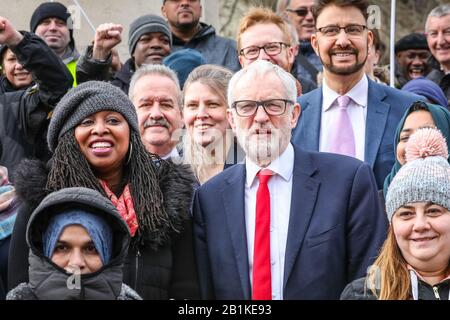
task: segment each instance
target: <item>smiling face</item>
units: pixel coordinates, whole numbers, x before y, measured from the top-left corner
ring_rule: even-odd
[[[128,123],[120,113],[112,111],[100,111],[84,119],[75,129],[75,138],[79,146],[81,151],[94,171],[101,177],[108,176],[116,172],[123,172],[123,165],[129,148],[130,140],[130,129]]]
[[[428,50],[420,49],[412,49],[403,51],[397,53],[397,59],[400,66],[403,71],[403,74],[407,80],[411,80],[420,77],[425,76],[428,71],[428,60],[430,56],[430,52]]]
[[[66,22],[58,18],[48,18],[41,21],[35,30],[35,34],[41,37],[51,49],[58,53],[64,52],[70,42],[70,32],[67,26]]]
[[[14,88],[19,89],[27,86],[32,83],[32,77],[31,73],[24,69],[22,65],[18,61],[16,56],[10,49],[6,49],[3,60],[2,65],[2,71],[5,76]]]
[[[346,34],[342,28],[337,36],[328,36],[318,31],[312,35],[311,43],[315,51],[319,56],[326,72],[339,75],[364,74],[364,66],[368,56],[368,48],[372,46],[373,42],[373,34],[366,29],[359,35],[354,35]],[[330,26],[334,26],[345,27],[351,25],[359,25],[366,26],[365,19],[360,10],[352,6],[340,7],[331,5],[324,8],[318,17],[316,23],[317,29]]]
[[[198,25],[201,15],[202,11],[202,7],[199,0],[168,0],[163,3],[161,10],[163,15],[168,21],[171,27],[182,30],[190,30],[194,28]]]
[[[150,33],[147,33],[141,36],[138,41],[132,55],[135,61],[136,69],[145,64],[162,64],[163,59],[170,54],[170,39],[164,33],[158,32],[154,32]]]
[[[447,71],[450,71],[450,14],[442,17],[430,17],[427,21],[426,25],[427,39],[428,45],[432,54],[436,59],[439,63],[445,67]]]
[[[51,259],[54,263],[65,270],[70,273],[74,273],[79,270],[81,274],[85,274],[92,273],[100,269],[103,265],[101,258],[91,238],[85,228],[79,225],[70,225],[65,228],[55,246]]]
[[[314,32],[315,25],[314,24],[314,19],[311,10],[314,4],[314,0],[291,0],[290,4],[288,9],[292,10],[303,9],[308,9],[306,16],[300,16],[295,12],[287,11],[289,18],[296,27],[299,38],[299,40],[304,41],[310,41],[311,36]]]
[[[230,127],[226,116],[227,104],[224,97],[220,95],[209,86],[198,82],[194,82],[184,89],[184,101],[183,116],[185,125],[194,142],[204,147],[215,141],[222,139],[226,133],[226,129]]]
[[[397,243],[407,263],[419,271],[439,270],[448,266],[450,257],[450,213],[447,209],[432,203],[418,202],[416,203],[410,203],[398,209],[395,213],[392,220],[392,225]]]
[[[239,142],[246,154],[253,162],[262,166],[266,166],[284,152],[290,141],[291,135],[291,131],[296,125],[300,112],[300,105],[287,104],[284,114],[276,116],[268,115],[264,109],[260,105],[255,114],[249,117],[243,117],[238,115],[235,109],[228,109],[228,119]],[[258,76],[252,79],[249,74],[243,75],[239,82],[234,88],[233,95],[234,101],[245,100],[254,100],[285,99],[290,100],[286,92],[284,85],[278,76],[272,73],[268,73],[263,76]]]
[[[410,136],[419,128],[436,127],[433,119],[430,112],[424,110],[412,111],[405,120],[402,130],[400,133],[400,139],[397,145],[396,154],[397,159],[402,166],[406,163],[406,145],[408,141]]]
[[[282,30],[274,23],[260,23],[252,26],[245,30],[240,36],[240,45],[242,49],[252,46],[256,46],[261,47],[270,43],[277,42],[288,44],[290,44],[290,38],[289,34],[284,34]],[[290,71],[295,58],[292,47],[284,45],[282,45],[281,52],[275,55],[268,55],[262,48],[260,51],[258,56],[253,59],[248,59],[242,55],[239,55],[239,60],[242,67],[245,67],[257,60],[265,60],[277,65],[289,72]]]
[[[171,138],[175,130],[182,128],[183,124],[181,111],[179,103],[179,96],[180,92],[173,80],[166,76],[157,74],[150,75],[145,75],[136,82],[133,92],[133,103],[137,112],[141,137],[147,150],[160,156],[164,156],[170,153],[177,143],[177,139]]]

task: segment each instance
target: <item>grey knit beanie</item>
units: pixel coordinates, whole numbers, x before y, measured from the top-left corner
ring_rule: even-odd
[[[60,101],[55,108],[48,129],[47,140],[50,151],[54,152],[58,143],[58,139],[67,132],[78,125],[87,117],[101,111],[115,111],[121,114],[125,118],[129,125],[131,130],[139,133],[139,128],[137,116],[134,106],[127,96],[118,88],[106,82],[96,81],[88,81],[70,90]]]
[[[418,130],[410,137],[406,147],[406,154],[407,162],[399,171],[391,183],[387,192],[386,199],[386,211],[390,222],[394,214],[399,208],[409,203],[420,202],[431,202],[441,206],[450,210],[450,166],[447,160],[448,156],[448,151],[446,141],[439,130],[432,128],[424,128]]]
[[[130,25],[128,43],[130,55],[134,54],[135,47],[141,36],[147,33],[151,33],[160,32],[166,35],[169,39],[170,43],[170,47],[172,47],[172,34],[169,27],[168,23],[161,17],[156,15],[149,14],[140,17],[133,21]]]

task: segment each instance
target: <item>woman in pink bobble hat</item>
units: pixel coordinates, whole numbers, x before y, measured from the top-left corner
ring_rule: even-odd
[[[424,128],[416,131],[410,138],[406,147],[406,156],[407,162],[399,171],[390,184],[386,199],[386,211],[391,224],[388,235],[380,254],[369,270],[367,276],[352,282],[343,291],[340,299],[375,300],[450,300],[450,166],[447,160],[448,156],[448,148],[444,138],[439,130],[432,128]]]

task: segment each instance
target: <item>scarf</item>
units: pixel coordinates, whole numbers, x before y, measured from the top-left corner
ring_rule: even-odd
[[[10,236],[12,232],[16,218],[19,205],[19,203],[15,194],[15,190],[13,186],[9,183],[8,177],[8,173],[6,168],[0,166],[0,241]]]
[[[133,200],[129,188],[129,184],[126,185],[122,194],[119,198],[110,190],[106,182],[100,179],[100,184],[110,200],[117,209],[124,220],[128,226],[132,237],[134,236],[138,227],[138,223],[136,214],[134,208]]]
[[[450,111],[445,108],[441,106],[423,102],[423,105],[430,113],[437,128],[441,131],[443,135],[446,139],[448,147],[450,151]],[[395,176],[402,166],[395,156],[395,162],[390,174],[385,178],[383,191],[385,198],[387,193],[389,186]],[[400,134],[403,128],[404,123],[406,119],[412,111],[413,103],[407,110],[400,121],[397,128],[395,136],[394,147],[394,154],[396,154],[397,146],[400,140]]]

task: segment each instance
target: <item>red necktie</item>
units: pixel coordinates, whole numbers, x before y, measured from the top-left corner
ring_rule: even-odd
[[[261,170],[257,175],[259,179],[259,186],[257,191],[256,204],[256,212],[255,231],[253,265],[253,285],[252,300],[271,300],[272,296],[271,281],[270,241],[270,194],[267,182],[273,173],[269,170]]]

